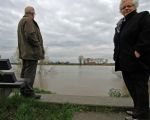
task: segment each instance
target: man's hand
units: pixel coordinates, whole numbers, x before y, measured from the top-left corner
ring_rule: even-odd
[[[140,52],[139,54],[135,49],[134,54],[136,58],[140,58],[141,54],[140,56]]]

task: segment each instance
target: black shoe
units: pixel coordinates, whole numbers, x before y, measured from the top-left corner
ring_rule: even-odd
[[[35,99],[40,99],[41,97],[41,95],[37,95],[35,94],[29,97]]]
[[[36,99],[40,99],[41,97],[41,95],[32,94],[28,95],[24,95],[22,94],[23,97]]]
[[[138,120],[149,120],[149,113],[147,112],[136,112],[131,116],[134,118]]]

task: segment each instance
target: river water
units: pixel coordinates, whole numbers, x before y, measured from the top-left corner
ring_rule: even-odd
[[[124,94],[127,94],[127,91],[123,81],[122,78],[121,74],[118,72],[114,72],[114,66],[87,66],[67,65],[39,65],[37,71],[36,79],[34,85],[34,87],[50,91],[57,94],[66,95],[72,95],[91,96],[109,96],[109,94],[108,94],[112,88],[119,91]],[[13,66],[14,70],[19,77],[20,69],[20,67]]]

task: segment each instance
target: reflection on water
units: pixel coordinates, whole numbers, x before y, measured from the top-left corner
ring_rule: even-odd
[[[123,81],[120,77],[113,72],[114,66],[73,66],[51,65],[41,65],[43,66],[38,66],[36,79],[35,82],[34,87],[37,87],[43,89],[48,90],[54,93],[66,95],[73,95],[92,96],[108,96],[108,93],[111,88],[120,89],[124,94],[127,91]]]

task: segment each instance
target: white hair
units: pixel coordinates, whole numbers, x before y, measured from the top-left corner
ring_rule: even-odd
[[[132,0],[133,4],[135,7],[136,8],[138,8],[139,4],[139,0]],[[122,4],[122,3],[127,0],[121,0],[120,5],[120,9]]]
[[[139,6],[139,0],[133,0],[133,3],[136,8]]]

